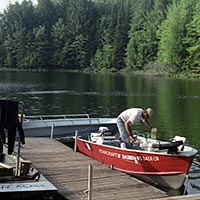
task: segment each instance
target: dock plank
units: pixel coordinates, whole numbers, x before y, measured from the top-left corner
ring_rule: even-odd
[[[46,138],[27,138],[25,146],[21,150],[21,154],[25,159],[29,159],[38,170],[50,181],[58,188],[58,192],[64,197],[69,200],[75,200],[87,198],[87,193],[84,193],[87,189],[88,164],[93,166],[93,181],[92,199],[96,200],[100,200],[104,199],[109,200],[120,200],[139,199],[143,200],[152,199],[160,199],[168,196],[162,191],[152,186],[126,174],[112,169],[96,161],[77,152],[73,152],[73,150],[65,145],[54,139]]]

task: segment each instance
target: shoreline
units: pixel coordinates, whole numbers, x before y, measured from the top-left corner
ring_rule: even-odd
[[[116,74],[127,75],[127,73],[130,75],[137,75],[152,76],[165,77],[172,78],[191,79],[191,80],[195,79],[200,79],[200,74],[190,73],[191,74],[185,73],[174,73],[164,72],[160,72],[153,70],[140,70],[142,71],[137,70],[133,72],[126,69],[119,71],[110,69],[96,70],[92,70],[87,68],[83,70],[64,69],[60,68],[48,69],[43,68],[38,68],[34,69],[30,68],[26,69],[22,68],[10,68],[2,67],[4,68],[0,68],[0,72],[65,72],[78,73],[95,74],[99,73],[100,74]]]

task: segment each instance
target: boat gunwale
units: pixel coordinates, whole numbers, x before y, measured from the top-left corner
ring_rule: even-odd
[[[90,118],[89,114],[59,114],[57,115],[29,115],[24,117],[24,119],[25,119],[29,120],[28,119],[32,120],[36,119],[37,120],[47,120],[48,118],[51,119],[60,119],[62,116],[62,119],[71,119],[69,118],[70,116],[72,120],[73,118],[77,117],[81,118],[85,118],[89,119]]]
[[[82,118],[76,119],[71,118],[67,119],[53,119],[43,120],[37,119],[39,120],[33,120],[27,121],[25,120],[23,125],[25,130],[28,129],[46,128],[51,128],[53,124],[54,127],[65,127],[77,125],[82,126],[88,126],[88,124],[83,123],[85,122],[89,122],[89,125],[101,125],[116,124],[116,122],[111,120],[117,119],[115,118]],[[63,124],[59,125],[58,123],[62,123],[66,122],[67,121],[71,122],[71,124]],[[27,126],[25,125],[29,123],[30,123],[34,124],[31,126]],[[81,121],[81,123],[77,123],[75,122]],[[37,127],[37,123],[39,123],[42,125],[38,125]],[[35,123],[35,127],[34,125]]]
[[[123,149],[119,147],[111,146],[113,145],[99,144],[85,139],[79,138],[76,139],[79,140],[80,140],[85,143],[86,142],[91,144],[94,145],[101,147],[101,146],[114,149],[122,151],[141,153],[149,154],[153,154],[161,156],[176,157],[194,157],[198,152],[195,148],[187,146],[184,147],[188,148],[186,147],[191,148],[191,149],[193,153],[194,154],[190,155],[184,154],[183,156],[183,152],[178,154],[167,154],[167,151],[166,153],[162,152],[147,151],[143,150],[131,149]]]

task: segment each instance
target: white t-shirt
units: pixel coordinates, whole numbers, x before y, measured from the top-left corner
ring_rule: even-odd
[[[137,123],[143,120],[142,115],[142,114],[144,110],[140,108],[132,108],[128,109],[122,112],[119,116],[125,123],[127,120],[130,120],[132,124]]]

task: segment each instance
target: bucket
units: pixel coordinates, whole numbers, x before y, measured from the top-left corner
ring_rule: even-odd
[[[157,135],[157,128],[152,128],[151,131],[151,138],[156,139]]]

